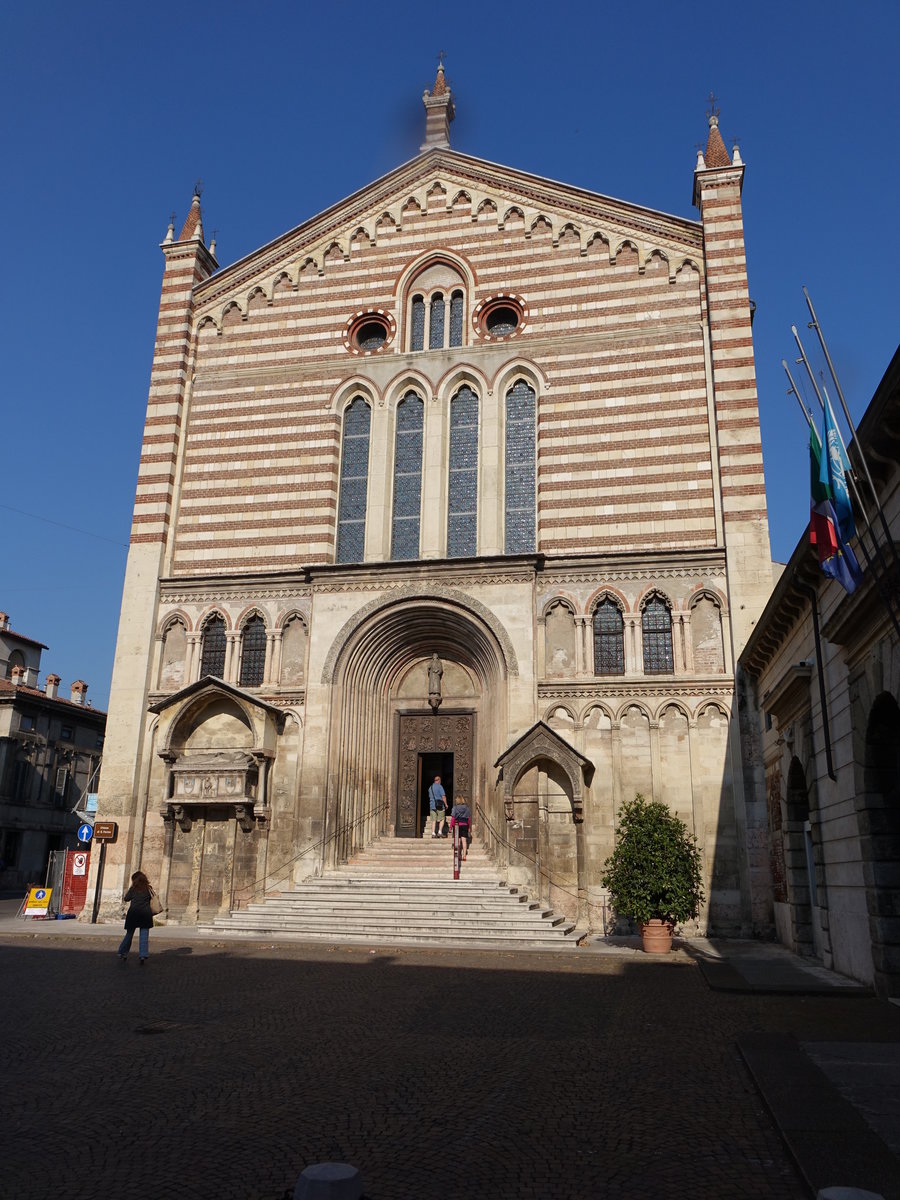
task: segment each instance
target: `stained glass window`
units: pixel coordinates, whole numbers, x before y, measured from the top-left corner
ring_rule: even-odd
[[[412,300],[411,317],[411,327],[410,350],[415,351],[421,351],[424,347],[425,309],[425,299],[420,295],[415,295]]]
[[[371,410],[363,397],[356,396],[344,412],[336,561],[340,563],[362,562],[364,554]]]
[[[450,313],[450,334],[449,343],[450,347],[457,347],[462,345],[464,306],[463,293],[459,291],[454,291],[451,296]]]
[[[216,616],[207,621],[203,628],[200,676],[204,677],[208,675],[223,678],[224,674],[226,647],[225,622],[222,617]]]
[[[536,441],[535,432],[535,390],[523,380],[519,380],[508,392],[506,398],[505,467],[505,553],[512,554],[534,552],[536,545],[535,476],[536,469],[535,458]]]
[[[444,298],[441,293],[435,293],[431,300],[429,338],[429,349],[440,349],[444,347],[444,333],[445,319]]]
[[[419,550],[423,444],[424,408],[423,401],[413,392],[408,392],[399,403],[396,416],[395,455],[391,559],[406,560],[419,558]]]
[[[244,687],[258,687],[262,685],[264,677],[267,638],[264,621],[258,616],[254,616],[244,626],[242,639],[240,685]]]
[[[594,673],[599,674],[623,674],[625,670],[624,653],[624,625],[621,611],[615,603],[607,598],[602,601],[595,609],[593,619],[594,657]]]
[[[478,398],[469,386],[463,386],[452,400],[450,410],[450,425],[447,552],[450,557],[473,556],[477,551],[477,487],[478,465]]]
[[[653,596],[644,607],[642,617],[642,632],[644,671],[648,674],[674,673],[674,665],[671,614],[664,600],[657,596]]]

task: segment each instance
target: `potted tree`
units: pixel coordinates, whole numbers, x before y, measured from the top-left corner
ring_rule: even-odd
[[[664,953],[670,951],[674,924],[695,918],[704,899],[700,853],[696,839],[683,822],[662,803],[648,800],[638,793],[634,799],[622,806],[614,853],[605,862],[602,883],[609,891],[617,915],[631,918],[639,925],[644,951],[652,953]]]

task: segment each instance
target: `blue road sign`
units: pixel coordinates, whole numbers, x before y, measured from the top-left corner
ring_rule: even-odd
[[[93,834],[93,829],[91,825],[87,823],[83,823],[77,830],[77,837],[79,842],[83,843],[87,843],[91,841]]]

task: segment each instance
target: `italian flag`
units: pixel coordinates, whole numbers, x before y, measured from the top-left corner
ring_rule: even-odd
[[[838,580],[848,593],[855,591],[861,581],[862,573],[852,549],[841,541],[838,522],[829,486],[820,481],[822,443],[815,425],[810,421],[810,438],[809,445],[811,481],[810,522],[810,541],[816,547],[819,563],[823,573]]]

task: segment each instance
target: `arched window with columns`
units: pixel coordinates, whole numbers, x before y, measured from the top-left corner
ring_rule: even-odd
[[[255,615],[246,622],[243,628],[241,647],[240,687],[260,687],[264,679],[267,641],[265,623],[259,615]]]
[[[671,612],[667,603],[660,594],[654,594],[644,604],[642,614],[642,637],[644,674],[665,674],[674,673],[674,659]]]
[[[621,609],[608,595],[598,603],[593,612],[593,643],[594,673],[598,675],[625,674],[624,630],[624,621]]]
[[[200,676],[204,677],[208,675],[218,678],[224,678],[226,651],[226,639],[225,620],[218,614],[214,614],[204,624],[202,632],[202,642]]]

